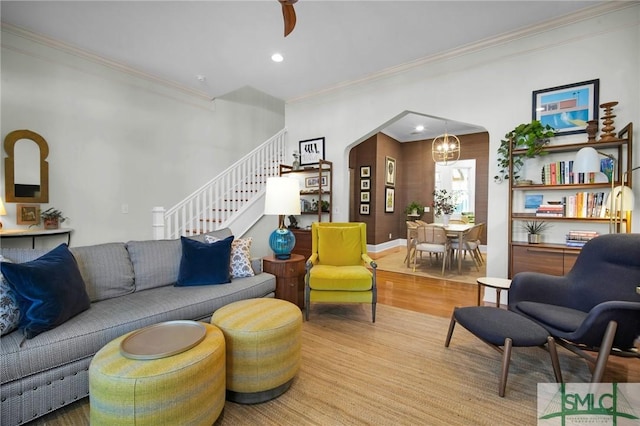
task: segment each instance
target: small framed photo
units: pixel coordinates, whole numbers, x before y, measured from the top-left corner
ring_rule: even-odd
[[[370,201],[370,192],[368,191],[362,191],[360,194],[360,202],[363,203],[369,203]]]
[[[360,177],[363,178],[369,178],[371,175],[371,167],[369,166],[361,166],[360,169]]]
[[[541,194],[529,194],[525,195],[525,209],[536,209],[542,204],[543,200],[543,195]]]
[[[532,95],[532,119],[538,120],[544,125],[549,125],[554,128],[557,136],[571,134],[586,133],[587,121],[598,120],[599,96],[599,79],[586,81],[534,91]]]
[[[395,187],[396,179],[396,161],[393,157],[385,156],[385,185]]]
[[[37,225],[40,221],[40,204],[16,204],[17,212],[16,216],[18,225]]]
[[[385,189],[385,213],[393,213],[395,208],[395,189],[393,188],[388,187],[386,188]]]
[[[299,145],[300,161],[301,166],[318,164],[320,160],[325,160],[325,137],[311,139],[299,141]]]
[[[360,189],[363,190],[369,190],[370,188],[370,179],[361,179],[360,184]]]
[[[312,176],[314,177],[306,177],[305,180],[305,188],[317,188],[321,185],[323,187],[327,186],[328,182],[328,180],[327,176],[322,176],[320,180],[317,176]]]
[[[360,214],[363,215],[369,215],[370,213],[370,209],[369,204],[360,204]]]

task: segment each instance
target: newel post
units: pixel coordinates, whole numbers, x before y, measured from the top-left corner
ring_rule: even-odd
[[[164,215],[165,211],[164,207],[154,207],[152,210],[152,224],[153,240],[160,240],[165,239],[165,234]]]

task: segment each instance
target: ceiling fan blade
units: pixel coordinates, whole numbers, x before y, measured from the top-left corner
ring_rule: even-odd
[[[284,37],[288,36],[293,30],[295,26],[296,22],[296,16],[293,4],[289,4],[282,2],[282,10],[284,21]]]

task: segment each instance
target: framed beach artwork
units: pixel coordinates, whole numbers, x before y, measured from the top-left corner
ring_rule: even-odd
[[[532,120],[538,120],[544,125],[549,125],[554,128],[557,136],[572,134],[586,133],[587,122],[591,120],[598,120],[599,86],[599,79],[586,81],[534,91],[532,95]]]

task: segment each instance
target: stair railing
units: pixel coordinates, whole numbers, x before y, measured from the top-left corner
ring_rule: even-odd
[[[169,239],[209,232],[229,226],[235,216],[242,214],[246,207],[261,197],[264,191],[268,177],[279,175],[279,164],[285,162],[286,129],[283,129],[212,179],[176,205],[165,211],[164,207],[154,207],[153,212],[153,239]]]

